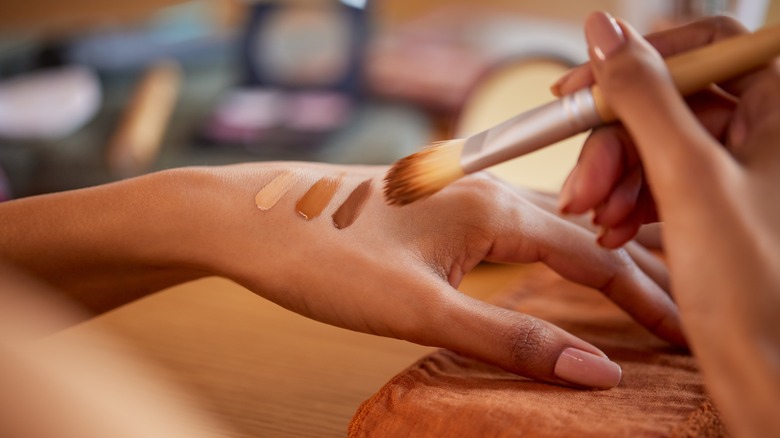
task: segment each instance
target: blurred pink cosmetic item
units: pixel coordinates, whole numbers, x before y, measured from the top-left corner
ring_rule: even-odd
[[[292,129],[311,132],[323,132],[336,129],[343,125],[348,118],[351,108],[350,100],[345,96],[339,93],[324,91],[298,93],[291,96],[287,109],[287,126]]]

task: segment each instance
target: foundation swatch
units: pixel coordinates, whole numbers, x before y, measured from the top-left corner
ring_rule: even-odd
[[[334,226],[339,229],[343,229],[351,225],[357,218],[370,193],[372,180],[368,179],[359,184],[350,194],[348,197],[332,216]]]
[[[342,176],[336,177],[324,177],[317,181],[304,195],[296,204],[296,210],[305,220],[310,220],[318,216],[329,203],[341,184]]]
[[[294,174],[289,171],[285,171],[277,176],[257,193],[255,200],[257,207],[261,210],[269,210],[279,201],[290,188],[294,180]]]

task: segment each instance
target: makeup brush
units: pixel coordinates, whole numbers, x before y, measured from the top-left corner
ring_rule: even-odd
[[[606,104],[597,84],[511,118],[491,128],[469,137],[435,143],[423,150],[398,160],[386,173],[384,191],[386,201],[393,205],[405,205],[429,196],[463,176],[534,151],[616,119]],[[682,95],[687,95],[705,88],[711,84],[733,78],[762,66],[780,54],[780,26],[772,26],[668,58],[666,62],[674,82]]]

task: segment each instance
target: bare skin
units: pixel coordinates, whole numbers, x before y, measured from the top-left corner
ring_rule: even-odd
[[[405,208],[387,207],[378,186],[386,168],[333,166],[304,163],[276,163],[172,170],[92,188],[0,203],[0,257],[6,263],[49,284],[32,282],[19,273],[0,266],[0,350],[4,356],[4,388],[26,381],[41,382],[22,397],[24,385],[0,398],[10,416],[2,431],[10,433],[34,432],[39,436],[106,436],[111,431],[179,436],[220,436],[219,428],[204,423],[193,411],[159,395],[171,391],[113,339],[98,340],[106,346],[98,356],[84,356],[95,339],[66,351],[49,352],[36,347],[36,338],[174,284],[208,275],[221,275],[237,281],[258,294],[303,315],[346,328],[451,349],[499,365],[507,370],[553,384],[583,387],[556,376],[555,363],[563,350],[573,347],[600,357],[604,355],[595,347],[550,324],[467,297],[455,289],[464,275],[482,260],[501,262],[543,261],[570,279],[601,289],[654,332],[674,343],[683,344],[676,308],[665,290],[669,278],[665,266],[638,244],[612,251],[594,245],[592,231],[557,217],[551,197],[508,186],[485,174],[469,177],[425,201]],[[344,184],[323,214],[308,222],[295,212],[295,202],[319,177],[344,173]],[[356,185],[371,177],[375,186],[357,222],[344,230],[334,227],[330,216]],[[268,211],[257,210],[254,194],[283,169],[296,172],[296,183],[281,202]],[[102,400],[112,397],[101,388],[122,388],[126,385],[143,388],[158,401],[152,405],[132,398],[110,410]],[[24,422],[54,413],[62,420],[58,423]],[[75,302],[92,312],[76,311],[67,301]],[[99,375],[111,384],[94,385],[94,377]],[[66,388],[74,384],[82,389],[70,394]],[[145,427],[143,432],[127,427],[127,423]],[[92,424],[97,412],[106,421]],[[48,285],[59,292],[45,292]]]
[[[299,163],[276,163],[172,170],[104,186],[9,202],[0,206],[0,222],[8,224],[0,234],[1,258],[54,286],[93,311],[102,312],[164,287],[205,275],[222,275],[293,311],[327,323],[355,330],[447,348],[491,362],[515,373],[557,384],[571,384],[554,375],[554,366],[562,350],[571,346],[602,356],[597,348],[547,323],[467,297],[455,289],[465,274],[482,260],[501,262],[531,262],[542,260],[566,277],[602,290],[648,328],[671,342],[683,344],[675,306],[663,288],[665,269],[643,262],[648,276],[625,250],[607,250],[592,244],[593,234],[540,208],[503,183],[485,175],[464,179],[439,195],[404,208],[388,207],[378,187],[385,168],[331,166]],[[319,177],[345,172],[344,184],[323,214],[309,222],[295,213],[295,203]],[[354,187],[367,178],[374,178],[374,188],[357,222],[342,231],[333,226],[330,216]],[[282,169],[295,169],[298,179],[288,194],[270,211],[260,211],[254,206],[254,195]]]
[[[597,348],[547,323],[466,297],[455,289],[465,273],[483,259],[498,262],[544,262],[568,278],[603,291],[649,329],[673,343],[684,344],[679,321],[704,374],[708,389],[732,432],[738,436],[780,436],[780,421],[773,411],[780,403],[780,292],[780,203],[776,192],[780,176],[780,72],[775,64],[682,101],[671,85],[660,58],[745,31],[731,20],[718,18],[648,37],[649,44],[623,22],[616,29],[605,15],[590,17],[586,27],[593,62],[574,71],[554,87],[562,95],[597,81],[622,122],[596,130],[585,144],[580,162],[563,189],[562,208],[567,213],[592,213],[602,231],[597,246],[587,224],[561,219],[547,196],[507,186],[483,173],[467,177],[426,200],[401,209],[386,206],[377,187],[385,168],[282,163],[171,170],[104,186],[0,204],[0,259],[60,290],[61,295],[99,313],[180,282],[208,275],[228,276],[263,297],[309,317],[346,328],[452,349],[538,380],[561,385],[572,384],[554,373],[560,352],[571,347],[599,355]],[[123,350],[92,361],[68,361],[81,355],[43,356],[29,344],[35,337],[89,316],[71,310],[60,316],[64,304],[29,303],[5,292],[0,295],[0,356],[5,357],[2,387],[16,389],[0,393],[0,402],[36,419],[46,405],[40,400],[64,400],[78,436],[107,436],[148,408],[150,418],[162,412],[165,418],[138,433],[175,436],[182,424],[196,424],[197,416],[171,402],[153,406],[129,399],[130,420],[118,410],[106,412],[107,424],[89,423],[105,394],[74,396],[59,391],[58,379],[89,375],[91,369],[120,369],[110,380],[122,381],[132,374],[152,387],[165,386],[142,366],[117,367],[116,360],[136,363]],[[295,203],[320,176],[344,173],[345,182],[323,214],[309,222],[295,215]],[[360,217],[348,228],[337,230],[329,218],[351,189],[368,177],[376,185]],[[254,194],[281,169],[296,169],[298,182],[276,207],[262,213],[253,205]],[[643,223],[663,221],[662,239],[669,271],[631,239]],[[3,270],[2,283],[29,298],[36,287]],[[19,397],[23,377],[53,384],[26,398]],[[51,316],[40,326],[21,315]],[[0,427],[24,427],[14,415]],[[665,292],[670,285],[680,313]],[[56,436],[62,429],[41,431]]]
[[[610,106],[623,122],[594,131],[584,146],[578,165],[568,178],[561,199],[562,210],[569,213],[592,212],[596,224],[602,227],[599,243],[615,249],[633,237],[640,224],[660,220],[664,223],[662,239],[669,265],[672,291],[679,305],[685,331],[694,354],[698,357],[708,388],[732,431],[738,436],[780,436],[780,420],[775,411],[780,402],[780,270],[780,200],[776,191],[780,183],[780,68],[777,61],[760,70],[684,100],[676,93],[661,58],[746,31],[737,22],[726,18],[713,18],[642,39],[627,25],[601,13],[590,16],[585,28],[591,50],[591,62],[567,74],[553,88],[557,94],[567,94],[598,81]]]

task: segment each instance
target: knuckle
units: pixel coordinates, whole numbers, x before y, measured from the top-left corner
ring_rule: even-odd
[[[454,204],[459,211],[468,213],[468,217],[472,225],[482,228],[487,224],[492,223],[499,213],[503,213],[508,210],[507,206],[512,205],[512,198],[517,195],[505,184],[486,174],[476,174],[463,179],[456,194],[458,199]]]
[[[707,20],[710,26],[715,30],[715,34],[724,37],[728,37],[740,34],[746,33],[747,31],[743,24],[733,17],[725,15],[719,15],[708,18]]]
[[[622,90],[638,88],[636,84],[643,84],[659,82],[660,79],[667,75],[663,61],[659,54],[653,50],[646,50],[641,52],[636,52],[631,56],[622,57],[618,62],[613,63],[608,66],[607,75],[607,86],[613,89],[618,89]]]
[[[634,268],[635,266],[634,260],[625,248],[621,248],[610,251],[611,263],[616,273],[623,273],[628,271]]]
[[[615,289],[618,285],[618,280],[631,274],[637,267],[633,259],[625,248],[620,248],[609,252],[608,260],[609,274],[607,277],[597,289],[609,297],[613,296]]]
[[[512,326],[507,332],[504,340],[508,354],[509,363],[512,368],[517,370],[538,369],[542,369],[547,362],[545,353],[554,338],[552,331],[541,321],[534,318],[529,318]]]
[[[503,196],[507,189],[505,185],[489,175],[482,173],[478,173],[467,178],[463,187],[463,195],[467,201],[482,203],[483,202],[491,202],[492,199]]]
[[[455,311],[448,296],[439,288],[428,285],[417,285],[409,289],[415,290],[413,294],[405,294],[405,298],[397,302],[390,313],[383,312],[383,315],[390,315],[394,316],[388,324],[390,328],[389,333],[391,337],[430,346],[436,342],[437,330],[443,327],[448,327],[447,323],[451,318],[451,314]]]
[[[780,95],[780,65],[777,60],[768,68],[759,73],[750,88],[743,95],[743,99],[750,104],[741,106],[750,113],[748,115],[751,120],[766,118],[766,114],[776,111],[778,99]]]

